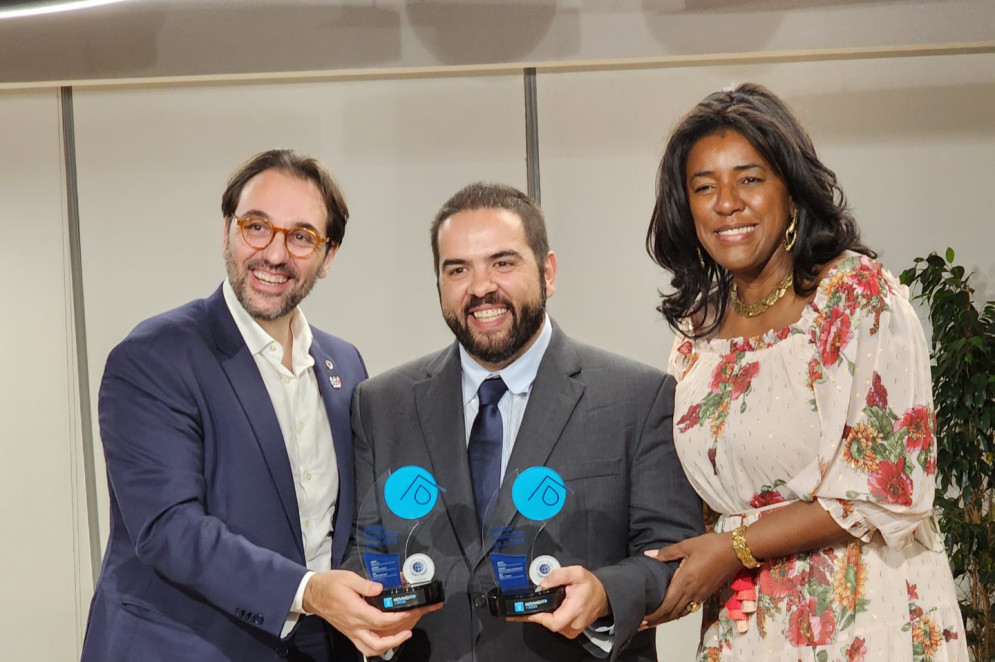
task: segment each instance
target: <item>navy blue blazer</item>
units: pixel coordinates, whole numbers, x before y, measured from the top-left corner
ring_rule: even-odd
[[[259,371],[229,311],[220,288],[210,296],[142,322],[108,357],[99,393],[99,421],[107,468],[111,509],[109,540],[91,606],[82,662],[129,660],[157,661],[278,660],[287,649],[279,637],[294,596],[306,571],[300,520],[290,464],[279,423]],[[341,564],[355,508],[353,451],[349,404],[356,385],[368,376],[361,357],[354,345],[312,328],[316,378],[332,429],[339,475],[338,503],[334,519],[333,568]]]

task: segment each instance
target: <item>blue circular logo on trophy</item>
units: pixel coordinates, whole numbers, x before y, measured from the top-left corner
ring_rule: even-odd
[[[408,465],[387,473],[375,482],[361,504],[357,513],[356,540],[362,554],[363,564],[367,577],[383,585],[383,592],[366,600],[383,611],[400,611],[443,601],[442,582],[434,578],[435,566],[431,553],[433,524],[441,523],[441,508],[437,507],[440,488],[431,473],[421,467]]]
[[[491,613],[496,616],[520,616],[554,610],[562,603],[566,589],[561,586],[543,590],[540,583],[561,564],[552,554],[543,553],[538,542],[539,536],[550,520],[561,514],[571,492],[557,472],[545,466],[535,466],[521,472],[514,480],[511,491],[512,508],[503,507],[498,495],[492,499],[485,516],[484,540],[490,547],[489,557],[498,587],[488,593],[488,602]]]
[[[417,520],[426,516],[435,505],[439,494],[439,489],[433,476],[425,469],[413,465],[403,467],[390,474],[385,481],[384,490],[384,500],[388,509],[394,514],[401,518],[408,520]]]

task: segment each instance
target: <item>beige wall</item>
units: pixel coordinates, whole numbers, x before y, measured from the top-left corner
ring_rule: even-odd
[[[560,252],[558,292],[551,306],[566,329],[595,343],[659,366],[665,366],[673,335],[655,311],[655,289],[669,286],[669,278],[647,258],[643,246],[653,201],[656,169],[670,131],[684,113],[708,93],[747,80],[768,85],[792,106],[810,133],[822,160],[836,172],[866,241],[896,275],[916,257],[953,246],[962,265],[978,271],[976,284],[988,298],[995,298],[995,223],[990,222],[985,193],[995,169],[995,55],[981,55],[787,63],[548,74],[538,80],[543,205],[550,222],[551,242]]]
[[[311,321],[358,344],[374,374],[450,341],[438,311],[427,233],[430,216],[449,194],[473,179],[494,179],[525,187],[524,107],[521,75],[359,81],[77,89],[74,93],[86,338],[93,399],[107,352],[141,319],[210,292],[223,277],[219,199],[227,175],[245,156],[272,146],[292,146],[323,158],[343,184],[352,213],[344,245],[328,277],[304,304]],[[988,248],[995,238],[988,216],[989,180],[995,169],[995,55],[987,54],[555,73],[540,73],[537,81],[542,198],[559,264],[558,288],[550,310],[567,331],[579,338],[663,367],[672,335],[653,310],[656,290],[668,282],[642,250],[657,163],[668,132],[683,112],[709,91],[746,79],[768,84],[787,99],[809,128],[824,160],[836,170],[870,244],[881,251],[885,265],[898,272],[916,255],[952,245],[992,299],[995,263]],[[97,466],[98,513],[86,513],[79,467],[81,454],[57,94],[0,92],[0,165],[4,324],[3,447],[0,474],[0,517],[6,533],[0,552],[6,590],[0,600],[0,636],[13,660],[62,660],[76,658],[92,580],[88,568],[86,519],[98,516],[101,545],[106,537],[107,500],[102,467]],[[696,644],[695,619],[686,619],[662,632],[669,659],[687,659]]]
[[[76,657],[92,586],[88,552],[86,500],[80,457],[82,452],[70,294],[66,210],[61,160],[58,95],[52,91],[0,95],[0,254],[2,335],[0,395],[0,524],[3,542],[0,546],[0,635],[6,660],[69,660]]]

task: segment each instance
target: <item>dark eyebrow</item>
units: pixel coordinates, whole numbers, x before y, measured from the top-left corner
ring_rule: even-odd
[[[513,258],[521,260],[523,255],[517,251],[510,249],[506,249],[492,254],[487,257],[488,261],[492,261],[499,260],[503,258]],[[455,266],[465,266],[469,263],[468,260],[457,258],[449,258],[442,261],[440,265],[440,269],[444,269]]]
[[[759,163],[749,163],[740,165],[734,167],[734,171],[743,171],[753,169],[759,169],[766,170],[766,168],[763,164]]]
[[[265,212],[260,210],[254,209],[250,209],[240,215],[236,215],[237,217],[242,218],[253,217],[262,218],[266,220],[271,220],[269,215]]]
[[[760,163],[748,163],[734,166],[733,170],[737,172],[758,168],[766,170],[766,167]],[[703,177],[714,176],[714,171],[706,170],[693,172],[688,178],[688,182],[698,177]]]
[[[440,266],[442,270],[455,266],[463,266],[467,264],[466,260],[450,258],[443,261]]]

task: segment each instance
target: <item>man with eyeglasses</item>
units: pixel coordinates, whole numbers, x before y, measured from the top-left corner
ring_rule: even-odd
[[[391,615],[373,608],[362,598],[380,593],[381,586],[339,567],[348,539],[354,511],[352,442],[349,408],[352,392],[367,372],[355,346],[309,326],[298,306],[319,278],[324,278],[343,239],[348,211],[338,187],[320,162],[285,149],[257,154],[233,174],[222,197],[224,228],[223,252],[229,277],[212,295],[141,323],[108,357],[99,394],[99,420],[107,467],[111,507],[110,536],[90,612],[82,661],[292,660],[298,662],[338,662],[384,651],[409,638],[411,627],[426,609]]]

